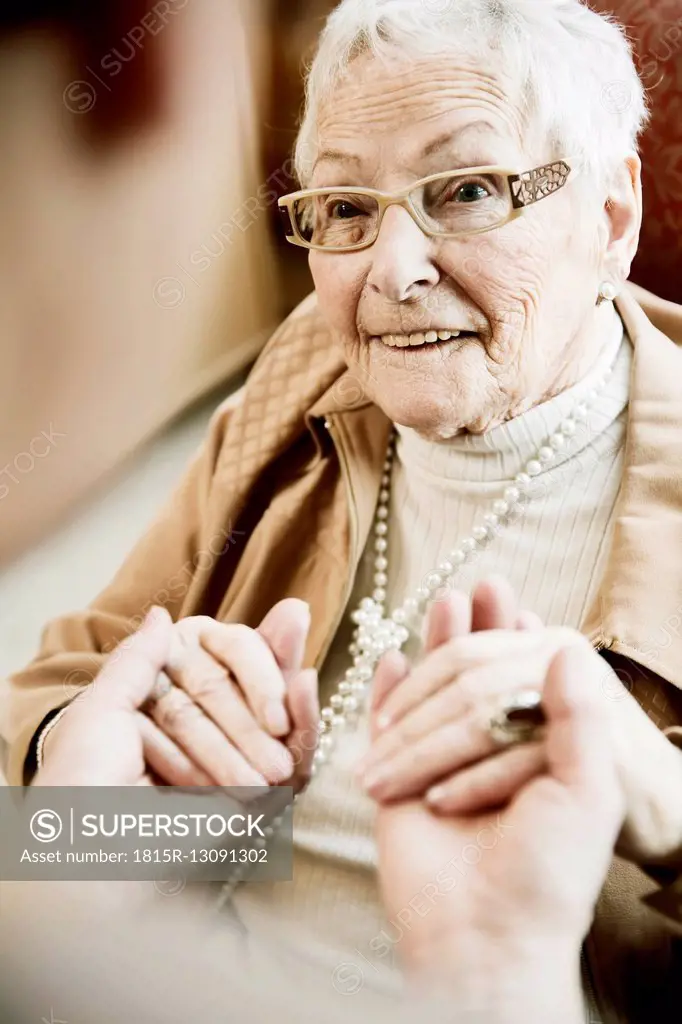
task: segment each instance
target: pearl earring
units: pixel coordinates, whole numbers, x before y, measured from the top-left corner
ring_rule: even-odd
[[[600,285],[599,294],[599,301],[612,301],[617,297],[618,291],[615,285],[609,281],[605,281]]]

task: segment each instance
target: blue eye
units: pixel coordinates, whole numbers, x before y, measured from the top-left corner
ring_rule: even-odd
[[[482,185],[472,182],[461,185],[454,194],[454,201],[462,203],[471,203],[476,202],[489,196],[488,192]]]

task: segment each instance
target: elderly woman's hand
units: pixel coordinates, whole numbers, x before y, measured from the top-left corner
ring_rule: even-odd
[[[682,851],[682,755],[655,726],[608,665],[577,631],[565,628],[499,629],[456,636],[428,653],[383,700],[379,720],[382,729],[362,767],[367,790],[379,802],[424,795],[432,809],[442,813],[473,813],[507,804],[526,783],[546,770],[546,745],[541,739],[499,750],[487,729],[499,699],[528,688],[542,691],[548,666],[559,650],[576,647],[593,661],[593,683],[608,726],[599,740],[613,751],[626,802],[626,822],[618,844],[618,852],[640,862],[663,862]]]
[[[144,754],[144,744],[137,720],[138,709],[149,695],[158,673],[166,661],[171,645],[173,624],[166,610],[154,607],[135,634],[118,652],[118,656],[109,660],[94,682],[63,718],[59,733],[59,742],[52,750],[48,763],[40,769],[33,781],[34,786],[127,786],[152,784]]]
[[[147,709],[155,726],[147,729],[147,748],[155,758],[157,774],[167,775],[165,752],[180,748],[215,785],[303,784],[307,779],[314,751],[318,712],[316,672],[301,669],[310,616],[306,603],[290,598],[275,605],[256,630],[241,624],[224,624],[202,615],[177,622],[166,672],[173,686]]]

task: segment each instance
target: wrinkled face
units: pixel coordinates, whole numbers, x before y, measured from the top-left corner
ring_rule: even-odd
[[[600,320],[614,312],[597,306],[603,236],[596,213],[578,223],[587,206],[574,181],[526,210],[520,218],[488,233],[455,238],[427,237],[405,209],[393,205],[386,211],[378,238],[370,248],[348,253],[310,251],[310,265],[322,311],[365,393],[394,420],[432,438],[448,438],[463,430],[480,432],[523,411],[576,382],[598,356]],[[339,87],[319,115],[320,152],[336,151],[317,160],[309,187],[364,186],[396,191],[427,175],[467,167],[498,165],[519,173],[572,154],[557,154],[525,125],[510,82],[472,62],[459,59],[406,60],[387,67],[365,55],[352,64],[352,79]],[[458,337],[418,345],[420,335],[432,332],[461,332]]]

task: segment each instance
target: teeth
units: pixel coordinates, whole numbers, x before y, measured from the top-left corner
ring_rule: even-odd
[[[445,341],[451,339],[456,338],[460,335],[460,331],[438,330],[440,331],[431,330],[425,333],[419,332],[408,335],[391,334],[379,336],[377,340],[390,347],[400,347],[400,348],[421,346],[425,344],[433,344],[439,341]]]

